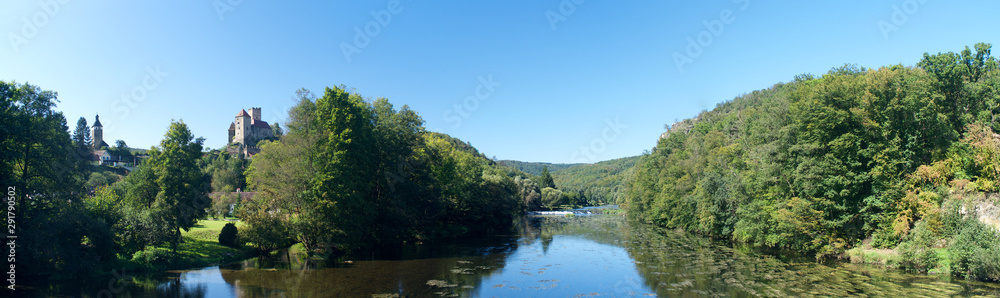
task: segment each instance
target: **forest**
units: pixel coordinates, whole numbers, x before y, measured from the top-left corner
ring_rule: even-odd
[[[631,173],[640,156],[634,156],[599,162],[592,164],[561,164],[507,160],[497,161],[503,165],[508,166],[528,174],[536,183],[542,187],[542,207],[552,209],[578,208],[589,206],[598,206],[616,204],[624,200],[625,190],[624,182]]]
[[[919,272],[938,272],[981,280],[1000,281],[1000,234],[978,218],[991,206],[1000,205],[1000,134],[1000,71],[989,44],[979,44],[956,53],[925,54],[915,66],[896,65],[870,69],[846,64],[820,76],[807,74],[796,76],[794,81],[745,94],[690,119],[673,125],[651,152],[642,156],[628,182],[625,207],[630,218],[664,227],[678,229],[761,248],[812,255],[819,259],[847,257]]]
[[[289,122],[276,139],[259,142],[261,152],[248,160],[221,150],[208,150],[183,121],[172,121],[161,142],[144,152],[150,157],[126,175],[91,162],[92,146],[83,117],[72,134],[62,113],[55,110],[58,94],[33,85],[0,81],[0,117],[7,119],[0,140],[0,183],[10,187],[16,214],[16,240],[18,275],[39,278],[69,279],[121,270],[144,271],[197,266],[191,258],[217,262],[300,243],[314,256],[337,256],[373,248],[391,250],[403,244],[508,230],[518,215],[539,208],[541,189],[526,173],[493,162],[467,143],[443,134],[424,131],[422,118],[406,106],[396,109],[386,98],[367,99],[342,87],[327,88],[321,98],[305,90],[298,91],[299,103],[289,111]],[[202,219],[232,217],[240,218],[240,229],[229,223],[220,234],[203,235]],[[228,195],[208,196],[211,192],[227,194],[239,188],[258,194],[247,202]],[[115,154],[132,154],[124,142],[118,142]]]

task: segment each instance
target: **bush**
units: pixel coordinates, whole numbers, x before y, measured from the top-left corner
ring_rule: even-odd
[[[244,212],[245,224],[239,232],[239,238],[248,245],[260,251],[267,251],[283,247],[291,244],[288,227],[285,222],[276,217],[268,215],[267,213],[254,213]]]
[[[132,261],[152,269],[164,269],[174,261],[174,254],[168,248],[147,247],[146,249],[138,251],[132,255]]]
[[[899,268],[912,272],[925,273],[937,266],[939,259],[936,251],[928,247],[920,247],[908,242],[900,245],[898,249],[900,256],[900,261]]]
[[[238,233],[237,227],[232,223],[227,223],[222,229],[219,235],[218,240],[220,244],[231,247],[235,247]]]
[[[949,248],[952,256],[951,270],[953,274],[975,280],[990,281],[1000,281],[1000,244],[1000,235],[990,227],[980,222],[975,217],[963,220],[958,234]]]

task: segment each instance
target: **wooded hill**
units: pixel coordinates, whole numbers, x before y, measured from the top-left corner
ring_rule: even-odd
[[[1000,239],[995,230],[978,221],[975,207],[1000,189],[1000,77],[990,44],[978,44],[959,53],[926,54],[915,66],[897,65],[871,69],[849,65],[833,69],[823,76],[799,75],[791,83],[782,83],[735,98],[699,115],[690,128],[665,134],[653,151],[640,159],[630,181],[625,207],[630,216],[641,221],[763,247],[795,251],[823,257],[840,255],[850,248],[889,248],[899,255],[899,266],[916,271],[943,270],[977,279],[1000,280]]]
[[[599,162],[594,164],[560,164],[527,162],[504,160],[499,163],[510,166],[519,170],[536,176],[541,175],[543,168],[547,167],[551,174],[557,188],[565,192],[579,194],[578,204],[593,206],[611,204],[616,204],[625,198],[624,180],[631,174],[631,170],[639,159],[639,156],[635,156]]]

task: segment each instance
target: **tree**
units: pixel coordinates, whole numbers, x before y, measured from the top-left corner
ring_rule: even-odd
[[[238,203],[239,197],[230,193],[224,193],[216,195],[212,199],[212,212],[211,216],[214,218],[224,218],[230,214],[231,209],[233,205]]]
[[[342,87],[326,88],[324,96],[316,101],[316,119],[321,136],[317,144],[318,152],[315,160],[317,171],[312,188],[313,194],[313,216],[320,219],[320,224],[329,228],[325,231],[315,230],[309,233],[326,247],[331,247],[335,244],[343,248],[353,244],[363,243],[366,237],[370,234],[374,216],[374,209],[370,199],[372,182],[376,180],[376,162],[373,150],[375,146],[373,135],[373,115],[371,110],[359,95],[349,93]],[[340,236],[336,240],[331,236]]]
[[[85,163],[75,151],[65,117],[54,109],[58,101],[56,92],[42,90],[38,86],[0,81],[0,116],[4,121],[0,128],[0,185],[14,189],[17,211],[16,242],[18,254],[18,268],[25,268],[24,274],[51,272],[69,275],[86,274],[100,267],[100,260],[114,258],[110,234],[105,224],[92,219],[80,199],[85,193],[84,183]]]
[[[73,140],[76,142],[77,146],[87,147],[91,147],[92,142],[88,124],[86,119],[81,116],[77,122],[76,127],[72,136]]]
[[[201,155],[203,139],[194,140],[192,135],[186,124],[182,121],[172,121],[170,127],[165,135],[158,148],[153,148],[150,152],[151,158],[149,162],[154,168],[159,189],[152,207],[160,211],[168,225],[174,232],[174,236],[171,242],[174,252],[181,239],[180,229],[188,230],[196,224],[197,220],[205,216],[205,209],[210,205],[211,201],[208,197],[209,187],[208,179],[197,165]]]
[[[556,188],[556,186],[553,179],[548,170],[548,167],[544,167],[542,172],[540,176],[541,184],[540,182],[540,187],[545,188]]]
[[[121,160],[132,160],[133,156],[129,148],[126,143],[122,140],[116,140],[115,146],[112,150],[117,157]]]
[[[263,250],[279,247],[288,238],[294,238],[311,249],[317,246],[314,240],[305,233],[311,223],[305,216],[310,208],[304,200],[311,195],[310,188],[316,172],[314,160],[320,135],[315,121],[316,107],[313,96],[306,89],[298,90],[298,103],[288,111],[287,133],[277,141],[264,142],[260,144],[261,151],[250,162],[246,171],[246,182],[248,187],[256,191],[256,195],[240,211],[239,217],[246,223],[241,232],[253,246]]]
[[[272,126],[273,134],[276,139],[280,139],[284,134],[284,131],[281,126],[280,123],[274,123]]]
[[[549,187],[542,188],[541,199],[542,204],[549,208],[558,207],[567,204],[567,199],[560,190]]]

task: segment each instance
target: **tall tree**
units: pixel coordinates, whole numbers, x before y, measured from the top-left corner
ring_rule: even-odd
[[[98,258],[113,258],[113,249],[106,246],[107,237],[101,224],[90,219],[81,205],[80,198],[84,193],[82,169],[71,138],[65,117],[54,109],[58,101],[56,92],[42,90],[38,86],[0,81],[0,116],[4,121],[0,128],[0,183],[8,192],[13,190],[16,198],[14,202],[18,216],[15,232],[17,237],[18,267],[25,269],[24,273],[56,272],[70,274],[91,270],[98,265]],[[89,239],[89,245],[84,245],[85,239]]]
[[[76,142],[78,146],[90,147],[92,143],[89,128],[87,121],[84,117],[80,117],[77,122],[72,138]]]
[[[113,149],[114,154],[121,160],[126,161],[131,160],[133,156],[126,143],[122,140],[116,140],[115,145]]]
[[[180,240],[180,229],[187,230],[194,226],[198,219],[205,217],[205,209],[212,203],[207,194],[209,190],[209,180],[202,172],[197,163],[201,156],[203,138],[194,140],[191,132],[186,124],[182,121],[172,122],[159,147],[151,150],[151,158],[149,162],[154,168],[159,189],[152,207],[161,213],[173,232],[172,248],[175,252]]]
[[[548,170],[547,166],[545,167],[544,167],[540,176],[541,183],[540,187],[543,188],[549,187],[550,188],[556,188],[556,186],[553,179]]]
[[[322,137],[317,144],[318,153],[316,161],[317,175],[313,183],[314,215],[324,219],[319,223],[327,225],[328,230],[311,234],[329,244],[356,244],[364,242],[366,235],[370,235],[374,215],[372,203],[369,199],[372,182],[376,179],[373,132],[373,116],[371,110],[358,94],[349,94],[343,87],[326,88],[324,96],[316,101],[316,118]],[[337,240],[332,237],[339,236]]]

